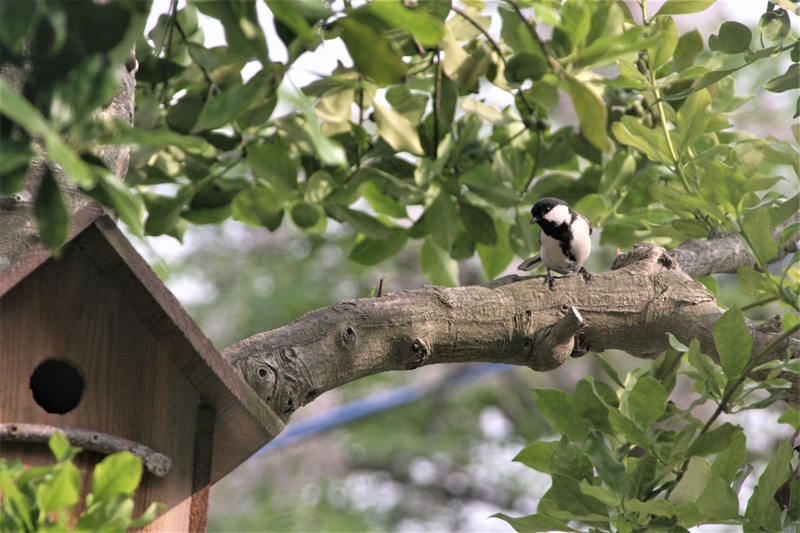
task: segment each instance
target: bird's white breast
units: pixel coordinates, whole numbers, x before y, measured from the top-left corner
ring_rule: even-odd
[[[591,246],[590,227],[583,217],[578,217],[573,225],[572,250],[579,268],[589,257],[591,250]]]

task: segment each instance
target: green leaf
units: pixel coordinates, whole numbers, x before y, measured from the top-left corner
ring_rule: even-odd
[[[659,131],[653,130],[642,124],[636,118],[629,116],[623,116],[620,121],[612,124],[611,129],[616,139],[621,143],[631,146],[644,153],[651,160],[668,165],[673,165],[665,136]]]
[[[390,42],[379,31],[368,25],[357,21],[350,17],[345,17],[336,20],[336,26],[341,28],[341,37],[349,52],[358,71],[372,79],[381,87],[404,82],[408,74],[408,68]]]
[[[583,42],[591,28],[591,19],[592,11],[583,0],[574,0],[561,5],[561,23],[558,27],[570,36],[571,41],[575,47]]]
[[[92,493],[96,502],[103,502],[121,494],[128,496],[133,495],[140,483],[143,469],[141,460],[130,452],[124,451],[107,456],[95,467],[93,475]]]
[[[689,459],[689,464],[683,477],[674,488],[667,499],[671,502],[680,505],[692,503],[698,499],[705,489],[711,477],[711,469],[709,464],[704,458],[695,456]]]
[[[594,515],[607,516],[609,511],[608,506],[599,500],[582,492],[580,488],[580,482],[574,478],[560,474],[552,474],[552,480],[551,495],[559,508],[572,514],[578,516]]]
[[[513,461],[521,463],[533,469],[546,474],[551,474],[550,461],[554,451],[559,445],[559,441],[554,441],[548,442],[539,441],[529,444],[524,448],[514,457]]]
[[[681,72],[692,66],[697,55],[701,53],[704,49],[704,42],[702,34],[696,29],[681,35],[673,55],[674,62],[672,67],[675,72]]]
[[[536,81],[540,80],[549,70],[546,59],[539,53],[535,53],[527,50],[523,50],[515,54],[507,61],[504,73],[507,80],[512,83],[520,83],[528,79]]]
[[[747,453],[745,433],[739,428],[735,428],[738,430],[732,432],[729,446],[718,452],[711,469],[712,475],[722,479],[729,483],[733,482],[746,458]]]
[[[609,150],[609,140],[607,134],[607,110],[605,104],[592,90],[572,76],[565,77],[566,88],[570,95],[579,120],[581,133],[588,141],[602,152]]]
[[[22,55],[24,42],[33,28],[39,7],[39,3],[35,1],[5,1],[0,3],[0,40],[14,53],[18,55]]]
[[[364,9],[394,27],[402,28],[408,32],[424,47],[435,47],[446,35],[447,30],[442,22],[421,9],[410,9],[398,0],[368,3],[360,9]]]
[[[231,205],[233,219],[254,226],[266,226],[270,231],[274,231],[280,226],[283,216],[283,202],[278,194],[272,189],[265,187],[259,186],[254,188],[242,190],[234,198]]]
[[[800,63],[792,63],[785,73],[772,79],[762,86],[763,88],[774,93],[779,93],[800,88]]]
[[[392,197],[381,192],[377,187],[373,181],[369,181],[364,190],[363,196],[374,210],[378,213],[397,219],[401,219],[408,218],[408,214],[404,205],[403,205]]]
[[[626,476],[625,467],[609,450],[602,435],[593,429],[584,441],[583,448],[584,453],[590,458],[593,463],[598,475],[614,492],[618,496],[624,495],[625,474]]]
[[[576,530],[569,527],[566,522],[543,514],[534,514],[519,518],[510,517],[502,513],[492,515],[493,518],[499,518],[505,521],[513,527],[516,531],[520,532],[533,533],[555,531],[574,532]]]
[[[615,432],[625,437],[630,442],[646,449],[651,445],[646,433],[631,420],[620,413],[619,409],[609,409],[608,418]]]
[[[750,359],[753,342],[749,329],[746,324],[744,316],[738,306],[734,305],[719,318],[715,324],[713,333],[717,350],[720,357],[720,365],[730,381],[740,374]]]
[[[69,453],[71,448],[70,444],[62,432],[59,430],[52,435],[48,441],[48,445],[57,461],[61,462],[69,459]]]
[[[224,28],[226,41],[231,52],[247,57],[255,58],[265,65],[269,64],[269,57],[266,40],[259,23],[256,8],[256,2],[248,1],[239,2],[229,1],[210,2],[202,0],[192,0],[193,4],[204,14],[217,19],[221,22]]]
[[[745,52],[749,50],[752,39],[752,32],[748,27],[738,22],[732,21],[726,21],[721,25],[718,36],[712,35],[709,41],[709,47],[713,50],[719,50],[727,54],[735,54]]]
[[[712,476],[706,485],[705,489],[696,501],[698,512],[707,516],[712,517],[716,520],[723,519],[735,519],[739,517],[739,501],[737,495],[731,488],[728,482],[717,477]]]
[[[133,193],[131,189],[123,181],[105,168],[96,186],[92,191],[84,191],[86,194],[104,205],[112,208],[122,221],[126,223],[134,233],[140,233],[142,229],[142,221],[145,213],[144,204],[141,197]]]
[[[64,508],[73,506],[79,501],[80,495],[80,472],[71,461],[65,461],[58,465],[52,478],[43,482],[37,486],[36,491],[37,501],[40,503],[42,512],[47,513],[55,511],[60,511]]]
[[[549,468],[552,475],[563,475],[579,481],[582,480],[593,480],[593,465],[589,459],[577,445],[570,443],[569,439],[565,434],[562,438],[550,457],[550,461]]]
[[[677,28],[674,21],[671,17],[664,16],[654,17],[651,23],[651,30],[656,34],[660,34],[663,38],[654,46],[647,49],[650,69],[655,70],[662,66],[671,58],[677,47],[679,41]]]
[[[485,211],[479,207],[475,206],[462,200],[459,204],[459,215],[461,220],[469,235],[474,241],[488,245],[494,245],[497,241],[498,237],[494,222],[491,216]]]
[[[275,18],[289,28],[296,34],[309,41],[313,41],[318,38],[317,34],[311,28],[308,22],[303,15],[302,2],[287,0],[266,0],[267,5]]]
[[[456,204],[451,195],[443,191],[426,210],[426,218],[431,237],[445,250],[449,252],[460,228],[460,224],[459,213]]]
[[[582,379],[577,383],[573,397],[575,409],[578,415],[590,421],[592,426],[606,434],[613,434],[614,430],[608,420],[608,408],[605,404],[618,405],[616,395],[611,387],[602,382],[594,381],[590,376]],[[602,400],[595,394],[595,390],[604,396]]]
[[[765,470],[759,479],[758,484],[748,502],[745,517],[752,522],[754,526],[769,529],[778,529],[780,516],[780,509],[774,499],[775,493],[785,482],[791,474],[792,470],[790,463],[794,454],[791,446],[787,441],[782,440],[777,451],[773,455]]]
[[[690,456],[704,456],[719,453],[728,448],[731,444],[734,434],[743,430],[739,427],[726,422],[719,427],[706,433],[699,435],[691,445],[687,453]]]
[[[566,435],[574,442],[581,442],[589,432],[589,424],[585,419],[578,415],[574,406],[572,396],[565,392],[557,389],[533,389],[536,402],[537,409],[542,416],[559,435]]]
[[[326,216],[318,206],[304,202],[296,202],[292,207],[290,211],[290,215],[293,222],[301,229],[306,230],[315,226],[321,218]]]
[[[650,376],[645,376],[638,380],[629,395],[628,400],[633,412],[635,418],[643,428],[647,428],[660,418],[666,409],[666,403],[668,394],[662,385],[654,378]]]
[[[268,76],[266,70],[261,70],[244,85],[233,85],[216,94],[212,94],[206,102],[195,124],[191,129],[192,133],[215,129],[228,125],[248,108],[256,96],[268,82]]]
[[[420,142],[419,135],[415,126],[408,118],[394,110],[378,103],[371,99],[374,111],[374,117],[378,127],[378,134],[396,151],[400,152],[404,151],[416,155],[423,155],[424,151]]]
[[[759,29],[763,38],[769,41],[779,41],[789,35],[791,25],[789,16],[787,11],[783,10],[769,11],[763,14],[759,21]]]
[[[450,253],[439,245],[432,239],[428,237],[423,244],[420,252],[422,269],[428,279],[434,284],[444,286],[459,286],[459,273],[458,264],[455,260],[451,258]]]
[[[140,516],[130,522],[128,526],[130,528],[140,528],[149,524],[154,521],[158,512],[166,508],[165,504],[159,503],[152,503]]]
[[[702,11],[708,8],[712,4],[714,3],[714,0],[668,0],[659,10],[656,15],[676,15],[694,13]]]
[[[31,514],[31,510],[33,503],[17,486],[6,468],[0,462],[0,488],[3,494],[3,514],[7,513],[11,515],[9,511],[13,508],[17,516],[19,516],[25,527],[25,531],[35,531]]]
[[[334,205],[326,206],[326,211],[339,222],[346,222],[357,231],[370,238],[379,240],[384,239],[389,239],[394,235],[393,228],[388,227],[364,212],[350,209],[346,207]]]
[[[498,219],[494,223],[497,229],[498,238],[494,246],[481,243],[476,243],[476,248],[482,264],[484,271],[489,279],[494,279],[506,269],[513,259],[515,255],[509,241],[509,226],[503,221]]]
[[[0,113],[17,123],[32,136],[42,139],[46,149],[48,157],[61,165],[67,177],[72,181],[83,188],[90,189],[94,186],[96,177],[87,164],[79,157],[77,153],[64,142],[59,134],[51,128],[49,124],[39,111],[26,99],[14,91],[4,78],[0,78]]]
[[[765,268],[778,252],[778,244],[771,232],[771,213],[769,209],[765,207],[760,207],[751,211],[745,215],[742,225],[742,229],[747,237],[747,242],[752,250],[759,265]]]
[[[47,166],[44,172],[35,197],[34,211],[36,216],[39,232],[39,236],[43,243],[52,253],[56,253],[59,247],[65,243],[69,235],[70,227],[70,212],[60,187],[52,170]]]
[[[297,189],[297,166],[294,160],[290,157],[288,149],[274,142],[263,142],[265,143],[248,145],[247,152],[247,164],[253,171],[256,177],[264,179],[280,191]]]
[[[696,139],[700,137],[705,131],[710,119],[708,108],[711,103],[711,97],[709,91],[704,89],[689,95],[677,113],[677,121],[676,126],[678,138],[678,146],[679,154],[687,154],[687,152]]]
[[[615,154],[605,164],[603,168],[603,173],[600,182],[599,193],[605,196],[612,192],[619,192],[621,188],[629,183],[635,175],[636,167],[636,161],[634,157],[631,153],[620,152]]]
[[[349,259],[358,263],[366,265],[376,265],[394,256],[402,250],[405,245],[408,238],[408,230],[397,228],[392,230],[392,237],[388,239],[374,239],[366,238],[358,242],[349,254]]]

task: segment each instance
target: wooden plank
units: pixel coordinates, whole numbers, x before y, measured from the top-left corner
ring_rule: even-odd
[[[0,298],[2,296],[46,261],[53,256],[44,245],[38,244],[24,254],[12,265],[0,273]],[[103,215],[102,209],[96,204],[89,204],[74,214],[71,221],[71,226],[68,243],[95,221],[99,217]]]
[[[249,457],[283,430],[285,425],[256,393],[233,369],[150,267],[132,246],[109,217],[101,217],[81,235],[80,244],[102,271],[112,272],[126,300],[152,330],[170,342],[173,360],[190,382],[216,411],[214,450],[211,479],[213,484]]]
[[[194,453],[194,465],[190,514],[189,531],[193,533],[202,533],[206,531],[209,497],[211,485],[211,481],[215,412],[210,406],[200,406],[197,413],[196,434]]]

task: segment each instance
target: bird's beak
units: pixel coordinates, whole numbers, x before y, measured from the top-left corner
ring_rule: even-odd
[[[539,219],[535,217],[530,220],[529,225],[533,225],[538,223],[539,221]]]

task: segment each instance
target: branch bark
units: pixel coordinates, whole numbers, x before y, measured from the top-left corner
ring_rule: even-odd
[[[677,262],[660,246],[639,244],[632,252],[619,255],[611,272],[596,274],[593,282],[587,285],[578,275],[557,280],[555,292],[548,289],[540,277],[508,276],[484,285],[452,288],[426,286],[416,290],[388,294],[381,298],[346,301],[313,311],[286,326],[251,337],[227,348],[223,354],[282,419],[288,420],[294,411],[324,392],[364,376],[386,371],[410,369],[429,364],[463,362],[498,362],[526,366],[537,371],[553,370],[565,362],[570,354],[618,349],[640,358],[653,358],[669,347],[668,332],[687,344],[696,337],[705,353],[718,360],[713,338],[713,326],[724,310],[717,306],[713,295],[679,268]],[[750,324],[754,341],[753,354],[757,354],[778,335],[772,323],[768,328]],[[800,340],[790,339],[771,352],[769,359],[783,358],[789,349],[792,357],[800,357]],[[800,406],[800,389],[795,376],[784,376],[795,384],[784,398],[789,404]]]

